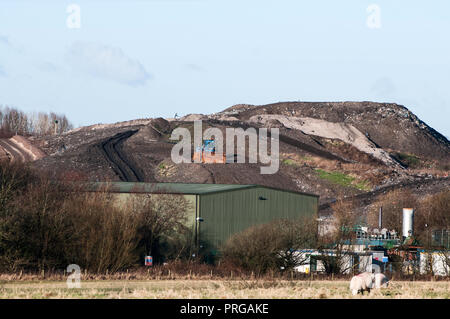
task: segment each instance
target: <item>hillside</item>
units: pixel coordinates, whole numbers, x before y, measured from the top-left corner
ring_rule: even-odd
[[[287,102],[259,106],[247,105],[237,105],[215,114],[191,114],[179,119],[144,119],[111,124],[100,124],[76,129],[60,135],[33,139],[33,144],[45,152],[46,156],[33,162],[34,166],[48,171],[58,177],[97,181],[109,180],[121,181],[172,182],[258,184],[311,193],[319,194],[324,213],[337,196],[363,196],[365,205],[385,190],[400,187],[407,187],[422,195],[435,192],[450,186],[448,175],[450,168],[450,143],[446,138],[420,120],[406,108],[400,105],[368,102]],[[260,164],[237,163],[217,164],[173,164],[170,155],[174,142],[169,140],[171,132],[177,127],[185,127],[193,131],[193,122],[197,119],[203,119],[203,128],[216,127],[224,132],[227,127],[280,128],[280,170],[274,175],[260,175]]]
[[[425,158],[448,161],[450,157],[450,143],[445,137],[423,122],[405,107],[400,105],[389,103],[359,102],[286,102],[252,107],[248,105],[226,109],[223,113],[243,121],[249,121],[256,116],[267,115],[265,116],[280,115],[285,117],[310,118],[319,119],[329,122],[354,125],[361,133],[368,133],[369,138],[381,148],[388,151],[401,152],[412,154]]]

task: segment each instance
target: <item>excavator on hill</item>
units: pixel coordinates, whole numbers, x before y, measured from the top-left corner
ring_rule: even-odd
[[[212,164],[220,163],[222,164],[226,163],[226,155],[222,153],[216,153],[216,148],[215,141],[213,140],[204,140],[202,145],[197,147],[195,150],[193,157],[193,161],[196,162]]]

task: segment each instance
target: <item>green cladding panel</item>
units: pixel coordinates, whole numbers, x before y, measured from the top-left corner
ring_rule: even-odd
[[[218,248],[232,235],[257,224],[263,224],[278,219],[296,219],[302,216],[315,216],[318,208],[318,197],[313,195],[303,194],[257,186],[253,188],[228,191],[218,193],[201,195],[199,201],[199,214],[203,221],[199,223],[199,239],[207,247],[214,248]]]

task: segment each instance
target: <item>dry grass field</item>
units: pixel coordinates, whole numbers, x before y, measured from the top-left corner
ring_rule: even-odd
[[[358,299],[365,298],[391,298],[395,299],[414,298],[429,298],[450,299],[450,282],[446,281],[437,282],[405,281],[394,282],[388,289],[374,290],[369,294],[352,296],[348,287],[349,281],[307,281],[267,280],[160,280],[140,281],[110,280],[108,281],[81,281],[81,288],[68,288],[65,281],[0,281],[0,298],[120,298],[125,299],[140,298],[172,298],[195,299],[215,298],[219,299],[240,298],[261,298],[266,299],[277,298],[299,299],[354,298]]]

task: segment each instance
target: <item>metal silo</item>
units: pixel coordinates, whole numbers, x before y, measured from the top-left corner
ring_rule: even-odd
[[[412,208],[403,208],[403,218],[402,229],[403,237],[409,237],[413,235],[413,225],[414,213],[414,209]]]

